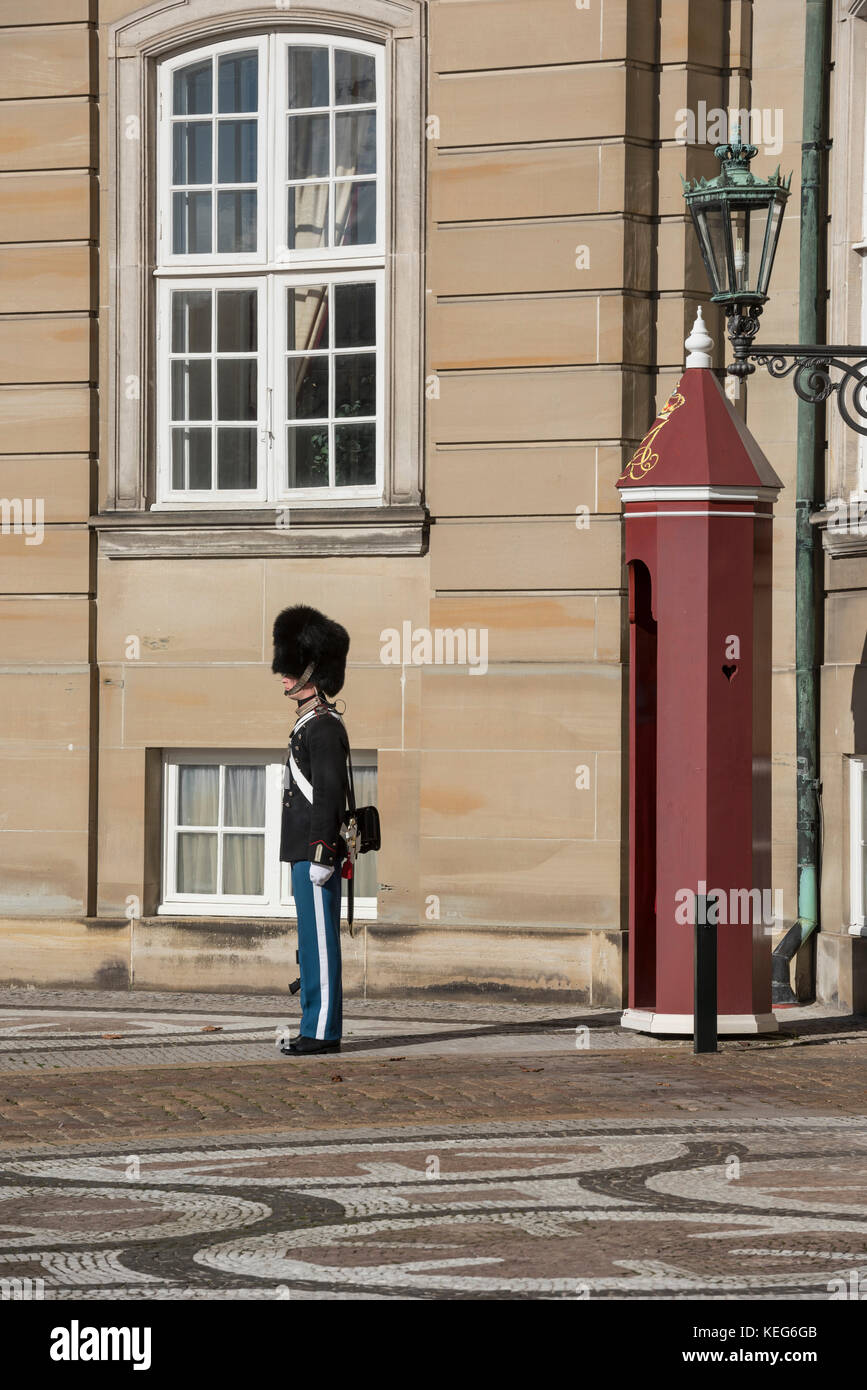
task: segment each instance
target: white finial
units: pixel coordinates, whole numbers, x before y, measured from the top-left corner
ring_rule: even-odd
[[[685,364],[687,368],[695,367],[708,368],[712,367],[712,360],[709,354],[713,346],[713,341],[708,334],[703,318],[701,305],[699,306],[696,319],[690,335],[685,341],[685,345],[688,350],[688,354]]]

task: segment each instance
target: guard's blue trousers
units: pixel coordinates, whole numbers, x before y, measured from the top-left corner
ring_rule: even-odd
[[[337,862],[331,877],[323,887],[312,885],[309,875],[310,861],[301,860],[292,862],[292,890],[297,912],[302,1015],[300,1032],[303,1036],[328,1041],[340,1041],[342,1034],[342,972],[339,928],[341,908],[341,861]]]

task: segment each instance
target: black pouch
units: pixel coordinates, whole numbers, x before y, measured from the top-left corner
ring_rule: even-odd
[[[381,837],[379,813],[375,806],[366,806],[355,809],[355,814],[358,831],[358,841],[357,852],[361,854],[371,851],[378,851],[381,847]]]

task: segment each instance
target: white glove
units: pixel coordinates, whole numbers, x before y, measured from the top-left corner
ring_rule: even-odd
[[[327,866],[311,862],[309,871],[311,883],[317,886],[323,886],[330,878],[333,874],[334,870],[334,866]]]

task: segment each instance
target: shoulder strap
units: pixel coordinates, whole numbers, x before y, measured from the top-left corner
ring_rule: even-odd
[[[356,812],[356,805],[352,767],[351,760],[351,752],[349,748],[347,739],[347,755],[346,759],[347,767],[347,786],[348,806],[350,813],[354,816]]]

